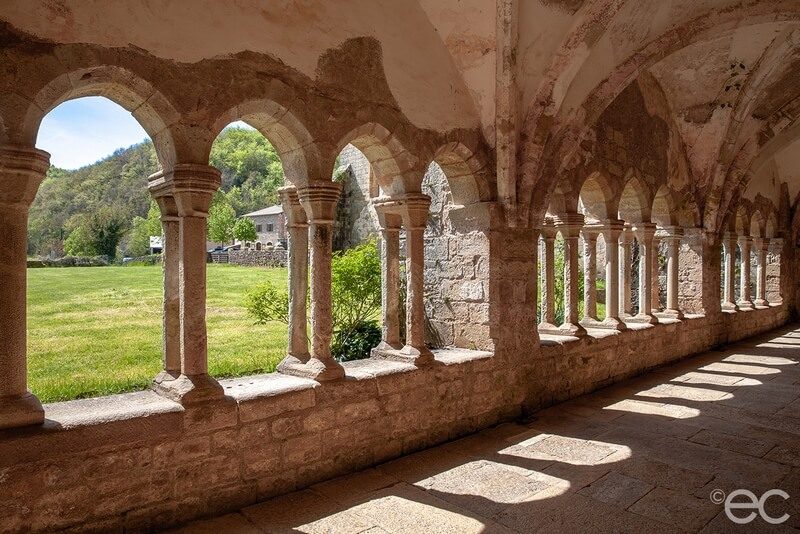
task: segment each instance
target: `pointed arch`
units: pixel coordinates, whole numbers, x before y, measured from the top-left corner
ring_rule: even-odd
[[[609,219],[611,214],[615,213],[614,198],[613,192],[609,181],[606,176],[598,172],[594,172],[583,183],[580,190],[579,195],[580,210],[586,218],[587,222],[597,222]]]
[[[673,192],[667,185],[662,185],[657,191],[654,197],[651,214],[652,221],[661,227],[674,226],[678,224],[677,202]]]
[[[633,173],[629,173],[629,177],[620,195],[618,213],[619,219],[623,220],[627,223],[645,222],[649,222],[651,218],[651,210],[652,202],[646,185]]]

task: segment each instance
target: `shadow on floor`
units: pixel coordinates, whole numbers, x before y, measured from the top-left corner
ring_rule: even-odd
[[[486,431],[246,508],[239,512],[191,524],[176,531],[185,533],[332,532],[638,532],[782,532],[800,528],[800,328],[795,326],[699,355],[642,376],[538,412],[535,419],[525,424],[504,424]],[[766,500],[764,511],[773,519],[789,513],[785,522],[773,526],[757,515],[746,525],[735,525],[711,498],[743,488],[760,497],[766,490],[781,489],[790,495],[788,501],[776,496]],[[749,510],[736,510],[738,517],[747,517]]]

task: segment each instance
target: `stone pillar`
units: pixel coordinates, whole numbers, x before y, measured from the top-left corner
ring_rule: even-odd
[[[397,211],[397,202],[390,198],[381,198],[373,200],[373,207],[376,212],[381,228],[381,255],[382,325],[382,340],[377,350],[393,350],[401,348],[399,315],[400,277],[400,256],[399,235],[402,222],[401,217]]]
[[[679,319],[684,317],[679,305],[679,269],[681,237],[684,231],[678,227],[670,227],[666,229],[667,236],[664,239],[667,245],[667,298],[665,314],[679,318]]]
[[[27,237],[28,211],[49,166],[49,153],[32,148],[13,146],[1,146],[0,151],[0,233],[3,237],[0,253],[0,336],[2,343],[0,350],[0,429],[39,424],[45,420],[41,403],[27,388],[27,325],[26,320],[27,298]]]
[[[783,239],[778,237],[769,239],[769,244],[767,252],[766,271],[765,298],[772,304],[783,304],[783,287],[788,279],[781,273],[785,273],[783,266],[783,257],[784,243]]]
[[[620,270],[618,254],[620,247],[618,245],[623,228],[622,220],[608,220],[603,223],[603,233],[605,244],[605,280],[606,284],[605,297],[605,319],[600,323],[600,327],[620,330],[625,329],[625,325],[620,319]]]
[[[206,263],[207,259],[206,242],[208,212],[213,195],[220,186],[220,172],[211,166],[192,164],[177,164],[172,170],[156,174],[149,180],[148,187],[155,198],[170,196],[174,199],[179,228],[179,267],[178,282],[180,329],[180,375],[176,378],[166,371],[157,376],[153,386],[156,391],[184,404],[199,402],[223,397],[223,390],[217,381],[208,375],[208,359],[206,313]],[[165,292],[173,290],[165,288]]]
[[[658,321],[652,313],[652,284],[653,262],[653,246],[655,227],[653,223],[646,222],[634,224],[633,231],[639,246],[639,289],[638,293],[639,297],[639,311],[637,315],[632,318],[635,322],[641,322],[654,324]]]
[[[651,295],[651,312],[655,315],[661,311],[660,294],[661,289],[660,284],[660,272],[659,257],[660,237],[655,233],[652,244],[652,262]]]
[[[310,359],[308,345],[307,322],[308,272],[308,241],[309,227],[305,211],[300,203],[296,188],[292,186],[287,186],[279,189],[288,232],[289,243],[288,248],[289,315],[287,356],[278,367],[279,372],[285,365],[304,364]]]
[[[736,311],[737,307],[735,303],[734,285],[735,267],[735,253],[737,245],[737,239],[735,235],[727,232],[723,240],[724,261],[723,284],[723,300],[721,308],[725,311]]]
[[[565,217],[556,219],[556,227],[562,234],[565,244],[564,287],[564,301],[565,313],[564,322],[560,328],[562,334],[576,336],[582,336],[586,334],[584,327],[579,324],[578,311],[578,302],[579,298],[578,289],[579,253],[579,236],[584,220],[583,215],[575,213],[569,213]]]
[[[751,275],[750,264],[750,253],[752,238],[748,236],[740,236],[737,241],[741,252],[740,289],[741,287],[740,299],[737,303],[739,310],[753,309],[753,303],[751,299],[751,294],[750,287],[751,283],[750,279]]]
[[[596,256],[598,229],[585,226],[582,230],[585,251],[584,256],[584,315],[582,323],[585,326],[595,325],[598,321],[597,316],[597,293],[596,289],[597,279],[597,265]]]
[[[551,221],[546,221],[542,227],[541,232],[543,243],[542,274],[541,317],[540,330],[553,330],[557,329],[555,322],[555,256],[554,245],[556,234],[556,230]]]
[[[633,234],[631,228],[627,226],[620,235],[619,242],[619,307],[621,316],[630,316],[632,312],[631,285],[632,254]]]
[[[424,233],[427,222],[431,199],[426,195],[419,193],[410,193],[402,197],[401,215],[406,232],[406,275],[407,279],[406,306],[406,344],[401,350],[401,354],[412,360],[417,365],[423,365],[433,362],[433,354],[425,345],[424,270]]]
[[[766,298],[766,272],[767,252],[769,245],[769,239],[765,238],[755,238],[754,243],[757,259],[757,271],[756,298],[754,302],[755,307],[768,307],[769,303]]]
[[[160,209],[163,238],[162,260],[163,280],[163,290],[162,347],[163,371],[155,379],[156,383],[173,380],[179,377],[181,373],[181,325],[180,302],[180,221],[175,200],[168,190],[162,188],[158,193],[151,191]],[[156,182],[163,176],[163,172],[159,171],[148,178],[148,182]]]
[[[344,377],[344,369],[331,355],[330,344],[333,333],[333,324],[331,286],[332,237],[336,209],[342,186],[340,182],[317,182],[298,189],[299,200],[305,211],[310,227],[311,255],[311,318],[312,338],[310,359],[304,364],[283,367],[282,372],[308,377],[320,381],[331,380]]]

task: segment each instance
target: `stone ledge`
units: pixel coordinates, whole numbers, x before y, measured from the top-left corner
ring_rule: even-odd
[[[226,396],[230,396],[239,403],[261,398],[278,396],[282,394],[296,392],[317,387],[321,384],[313,380],[273,372],[266,374],[253,375],[228,379],[223,379],[219,381],[223,388]]]
[[[151,391],[140,391],[93,398],[75,400],[53,403],[45,405],[46,419],[61,429],[70,429],[78,427],[92,426],[111,422],[120,421],[168,413],[183,412],[184,407]]]

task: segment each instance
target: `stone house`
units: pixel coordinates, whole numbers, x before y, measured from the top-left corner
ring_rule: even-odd
[[[252,220],[255,226],[258,237],[256,241],[250,245],[254,248],[259,248],[267,246],[273,246],[279,243],[286,249],[287,246],[286,223],[282,205],[275,205],[242,215]],[[237,243],[247,247],[247,243],[239,243],[237,240]]]

